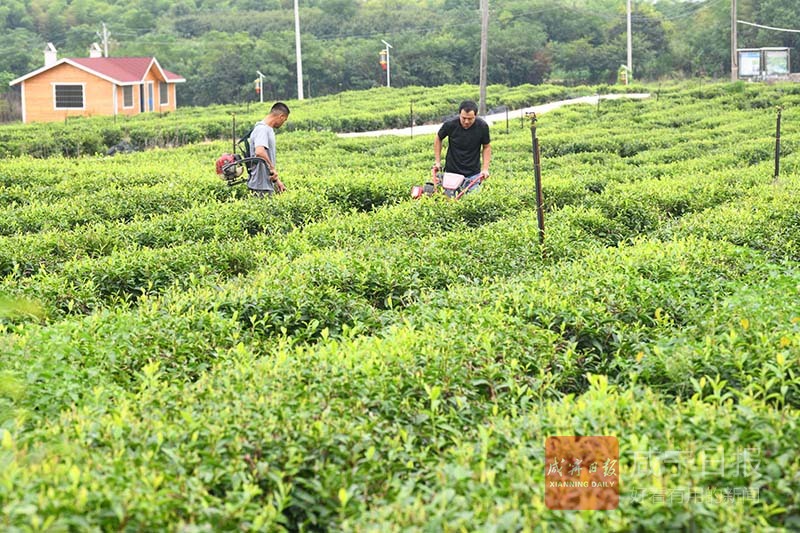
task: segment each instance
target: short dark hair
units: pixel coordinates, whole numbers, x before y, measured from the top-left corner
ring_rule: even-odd
[[[288,116],[290,114],[290,110],[286,104],[282,102],[277,102],[270,108],[270,114],[283,114]]]
[[[478,112],[478,108],[477,104],[473,101],[469,100],[465,100],[460,104],[458,112],[460,114],[462,110],[469,112],[471,111],[477,114]]]

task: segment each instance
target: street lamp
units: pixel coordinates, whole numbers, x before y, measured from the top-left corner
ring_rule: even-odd
[[[386,59],[386,66],[387,76],[386,81],[387,87],[390,87],[390,58],[389,49],[393,47],[383,39],[382,42],[386,47],[385,49]]]
[[[258,70],[257,69],[257,73],[259,77],[259,88],[260,102],[263,103],[263,81],[264,75]]]

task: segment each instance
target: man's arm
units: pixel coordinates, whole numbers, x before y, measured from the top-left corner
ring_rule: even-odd
[[[441,168],[441,162],[442,140],[436,133],[434,143],[434,158],[436,167]]]
[[[486,178],[489,176],[489,168],[491,160],[492,155],[491,144],[484,144],[482,152],[482,172]]]
[[[268,152],[265,146],[258,145],[255,149],[255,156],[260,158],[265,161],[270,173],[272,174],[276,173],[274,165],[270,159]]]
[[[278,192],[284,192],[285,187],[278,177],[278,173],[270,158],[267,150],[265,146],[257,145],[255,151],[255,155],[265,161],[270,174],[270,178]]]

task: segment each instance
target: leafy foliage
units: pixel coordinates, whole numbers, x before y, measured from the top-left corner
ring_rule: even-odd
[[[25,124],[0,125],[0,155],[45,157],[62,154],[66,157],[104,153],[123,140],[138,150],[160,147],[174,147],[206,140],[231,139],[233,120],[237,124],[237,138],[265,116],[271,104],[236,105],[184,108],[155,116],[141,115],[130,117],[79,117],[63,123]],[[347,132],[371,131],[376,129],[393,128],[438,121],[456,114],[459,103],[465,99],[478,100],[478,86],[463,84],[435,88],[411,87],[403,89],[378,88],[362,93],[346,92],[333,96],[300,101],[288,100],[292,115],[283,130],[301,130]],[[490,109],[515,109],[561,99],[594,94],[597,89],[583,86],[569,88],[551,85],[508,87],[492,85],[487,105]],[[615,91],[641,92],[642,86],[614,87]]]
[[[598,530],[716,529],[721,522],[732,530],[795,529],[800,525],[798,439],[800,318],[796,304],[800,287],[796,99],[792,86],[690,85],[664,86],[656,98],[566,108],[539,117],[547,227],[543,245],[539,242],[528,127],[493,128],[492,176],[479,191],[455,202],[440,198],[407,199],[410,186],[424,180],[430,163],[431,138],[339,138],[326,131],[288,131],[278,137],[281,172],[290,191],[267,201],[251,198],[214,177],[211,162],[229,144],[219,141],[110,157],[8,157],[0,161],[0,518],[3,529],[200,530]],[[554,513],[545,508],[543,440],[549,435],[616,435],[620,440],[620,513]],[[773,180],[774,105],[785,105],[781,176]],[[368,108],[376,93],[349,94],[354,108]],[[321,99],[316,120],[339,120],[329,104]],[[533,87],[514,93],[519,101],[541,97]],[[659,500],[692,488],[703,497]]]
[[[257,70],[265,74],[264,95],[269,100],[285,100],[297,95],[293,5],[285,1],[230,0],[225,2],[148,0],[125,4],[103,0],[41,3],[5,0],[0,12],[0,79],[12,80],[40,67],[45,43],[53,42],[62,57],[83,57],[101,29],[100,20],[108,24],[110,56],[156,56],[162,65],[188,79],[178,90],[179,106],[200,106],[258,101],[254,86]],[[394,87],[430,86],[478,82],[480,15],[477,1],[441,0],[412,1],[382,0],[305,0],[299,3],[305,96],[318,96],[385,86],[387,78],[378,61],[382,38],[391,42],[391,80]],[[620,64],[625,63],[627,26],[624,2],[613,0],[492,0],[489,21],[489,81],[514,86],[529,83],[599,84],[615,82]],[[635,80],[651,80],[676,77],[725,77],[730,71],[730,5],[716,0],[662,0],[632,3],[632,25]],[[800,28],[800,16],[790,0],[746,2],[739,9],[741,19],[788,28]],[[740,25],[739,42],[746,47],[785,46],[798,49],[798,34],[776,32]],[[792,53],[793,71],[797,71],[800,58]],[[10,88],[0,84],[0,94]]]

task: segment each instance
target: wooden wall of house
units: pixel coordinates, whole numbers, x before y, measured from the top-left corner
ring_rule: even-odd
[[[123,88],[103,79],[68,64],[62,64],[25,81],[24,80],[25,118],[26,122],[41,122],[64,121],[67,117],[80,116],[113,115],[130,116],[141,113],[141,90],[145,92],[145,112],[147,108],[147,81],[153,82],[153,112],[168,112],[176,109],[176,84],[172,83],[167,84],[169,96],[167,105],[161,105],[159,95],[159,84],[162,80],[158,70],[155,66],[148,72],[144,82],[133,85],[133,107],[124,108]],[[55,109],[53,85],[61,83],[84,83],[84,109]],[[114,95],[116,90],[116,111]]]
[[[168,99],[168,103],[165,105],[161,105],[159,91],[160,90],[159,83],[164,81],[160,76],[158,69],[154,65],[146,76],[146,80],[154,82],[154,111],[159,112],[164,112],[171,111],[176,109],[175,90],[175,84],[167,83]]]
[[[117,96],[117,115],[130,116],[135,115],[140,113],[140,102],[139,85],[133,85],[133,106],[129,108],[124,108],[124,90],[122,86],[116,86]]]
[[[44,122],[64,120],[68,117],[77,116],[113,115],[113,84],[107,81],[67,64],[62,64],[23,82],[25,86],[24,90],[26,122]],[[53,85],[62,83],[84,83],[84,109],[55,109]]]

